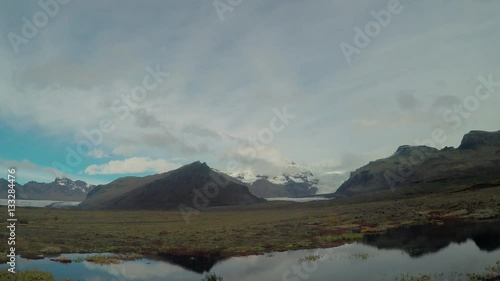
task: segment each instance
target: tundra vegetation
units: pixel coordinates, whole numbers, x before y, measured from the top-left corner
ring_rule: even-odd
[[[30,223],[17,225],[16,250],[19,255],[29,258],[57,256],[64,253],[102,253],[154,255],[164,253],[197,256],[213,254],[223,257],[240,256],[281,251],[332,247],[359,240],[366,234],[381,233],[393,227],[430,224],[443,224],[456,221],[473,222],[500,219],[500,187],[491,187],[479,191],[466,189],[458,192],[428,193],[407,197],[403,190],[378,197],[373,195],[305,203],[283,202],[270,202],[248,206],[212,207],[191,218],[188,225],[177,210],[167,211],[109,211],[21,208],[17,209],[17,217]],[[1,243],[0,252],[7,253],[6,243]],[[0,233],[0,239],[6,240],[8,233]],[[7,226],[4,219],[0,227]]]
[[[291,250],[333,247],[362,239],[363,235],[380,233],[402,226],[467,222],[500,221],[500,186],[478,189],[456,189],[444,188],[442,192],[424,192],[408,195],[404,188],[384,194],[335,199],[330,201],[318,201],[305,203],[283,202],[276,201],[253,205],[225,207],[210,207],[191,219],[188,225],[177,210],[165,211],[118,211],[62,209],[17,208],[17,216],[28,223],[18,225],[16,240],[17,254],[27,258],[56,257],[65,253],[92,253],[84,261],[102,264],[118,263],[124,260],[140,259],[144,255],[160,255],[166,253],[182,256],[216,256],[222,258]],[[31,271],[10,276],[0,273],[0,280],[51,280],[45,272]],[[486,275],[465,276],[471,280],[493,280],[491,276],[499,275],[498,264]],[[400,280],[426,280],[425,275],[418,277],[402,276]],[[7,253],[6,243],[1,243],[0,252]],[[8,233],[0,233],[0,239],[6,240]],[[358,259],[370,258],[361,253]],[[0,227],[7,226],[3,218]],[[112,253],[112,255],[97,255],[100,253]],[[61,258],[60,262],[69,262]]]

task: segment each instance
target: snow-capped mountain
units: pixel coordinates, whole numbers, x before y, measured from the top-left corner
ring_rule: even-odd
[[[56,178],[53,182],[47,183],[43,183],[31,181],[23,185],[19,184],[16,185],[16,195],[19,199],[36,200],[70,201],[83,201],[87,196],[87,195],[95,186],[79,180],[73,181],[67,178]],[[6,185],[1,183],[3,179],[0,179],[0,190],[6,189]],[[6,196],[7,192],[2,192],[3,196],[1,198]]]
[[[297,165],[292,161],[288,166],[284,168],[282,173],[278,175],[260,174],[255,174],[251,169],[237,170],[229,175],[245,183],[252,183],[259,179],[265,179],[275,184],[286,184],[292,181],[295,183],[303,183],[308,182],[314,185],[316,180],[312,172],[306,168]]]
[[[85,193],[87,193],[95,187],[96,186],[88,184],[85,182],[80,180],[74,181],[71,180],[67,178],[56,178],[54,182],[58,185],[67,187],[68,188],[72,190],[80,190]]]
[[[289,165],[283,168],[282,172],[276,175],[270,174],[259,174],[255,173],[250,169],[242,169],[229,174],[230,176],[248,184],[251,191],[259,190],[257,195],[261,196],[265,193],[267,197],[272,196],[273,190],[277,197],[283,195],[282,189],[286,190],[287,195],[291,197],[328,193],[334,192],[349,176],[348,173],[314,173],[306,167],[300,166],[293,162],[290,162]]]

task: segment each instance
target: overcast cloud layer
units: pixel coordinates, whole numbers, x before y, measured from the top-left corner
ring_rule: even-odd
[[[481,100],[476,110],[454,122],[443,119],[443,114],[473,95],[479,83],[478,77],[500,81],[500,22],[498,1],[418,1],[400,0],[400,10],[369,44],[347,59],[340,46],[343,42],[355,46],[356,27],[362,29],[375,18],[372,14],[386,8],[391,1],[363,1],[245,0],[223,13],[222,21],[212,1],[72,1],[63,5],[33,37],[20,45],[12,44],[12,33],[22,36],[23,18],[33,22],[33,15],[42,10],[37,1],[2,1],[0,12],[0,33],[3,39],[0,45],[0,167],[16,165],[26,179],[49,180],[54,178],[50,168],[56,162],[66,165],[70,176],[97,183],[128,174],[156,173],[198,160],[224,171],[235,169],[251,169],[256,172],[279,172],[290,160],[321,173],[350,171],[371,161],[392,154],[400,144],[414,144],[431,137],[436,128],[443,129],[447,138],[436,147],[457,146],[463,134],[475,129],[493,131],[500,130],[500,88],[485,100]],[[103,121],[112,129],[73,166],[67,163],[67,147],[75,149],[89,131],[101,129]],[[128,104],[123,99],[146,80],[154,85],[141,103]],[[165,72],[155,78],[153,73]]]

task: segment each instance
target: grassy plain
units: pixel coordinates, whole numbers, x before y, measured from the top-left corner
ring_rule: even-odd
[[[348,198],[306,203],[278,202],[270,202],[249,206],[210,208],[190,217],[190,223],[186,223],[179,211],[100,211],[23,208],[17,209],[18,222],[16,232],[16,253],[26,257],[37,255],[52,256],[62,253],[136,253],[148,255],[167,253],[186,255],[213,255],[224,257],[310,248],[329,247],[360,239],[366,233],[377,233],[397,226],[463,221],[500,220],[500,187],[490,187],[479,190],[474,190],[405,196],[403,192],[380,196]],[[7,252],[8,231],[3,231],[0,235],[0,252]],[[5,228],[5,218],[1,218],[0,227]]]
[[[393,193],[305,203],[271,202],[250,206],[210,208],[190,217],[190,223],[186,223],[179,211],[96,211],[25,208],[17,208],[16,253],[26,257],[45,256],[57,256],[62,253],[135,253],[147,255],[166,253],[190,256],[210,256],[224,257],[309,248],[330,247],[357,240],[367,233],[378,233],[394,227],[435,223],[440,224],[459,221],[473,222],[487,220],[500,220],[500,187],[486,187],[479,190],[465,189],[459,191],[451,189],[438,193],[401,191]],[[0,280],[54,280],[50,274],[37,271],[28,271],[13,275],[5,271],[0,271]],[[469,280],[499,280],[498,265],[485,276],[467,276]],[[8,232],[3,231],[0,237],[6,243],[0,243],[0,252],[7,252]],[[401,280],[430,280],[428,276],[403,276]],[[5,217],[1,217],[0,227],[6,229]],[[135,255],[127,254],[122,256],[127,258]]]

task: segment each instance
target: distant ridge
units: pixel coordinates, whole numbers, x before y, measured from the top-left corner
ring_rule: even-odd
[[[137,209],[150,210],[173,209],[177,208],[181,205],[197,208],[196,204],[206,203],[206,206],[221,206],[254,204],[266,201],[251,194],[247,187],[227,175],[213,171],[207,164],[197,161],[166,173],[140,178],[130,177],[118,179],[107,185],[98,186],[94,191],[90,193],[85,201],[80,204],[80,208],[91,209]],[[217,196],[201,196],[207,193],[207,189],[211,192],[218,189]]]
[[[86,197],[88,193],[92,191],[95,186],[79,180],[73,181],[67,178],[56,178],[52,183],[43,183],[31,181],[23,185],[16,183],[16,199],[33,200],[67,201],[83,201]],[[0,178],[0,199],[7,199],[7,191],[9,183],[6,179]]]
[[[461,144],[458,148],[447,147],[441,150],[425,146],[400,146],[393,155],[387,158],[373,161],[351,173],[350,178],[340,186],[335,195],[346,196],[384,191],[417,185],[425,185],[430,183],[451,184],[460,185],[462,181],[465,186],[472,181],[477,182],[500,179],[500,132],[471,131],[463,137]]]

